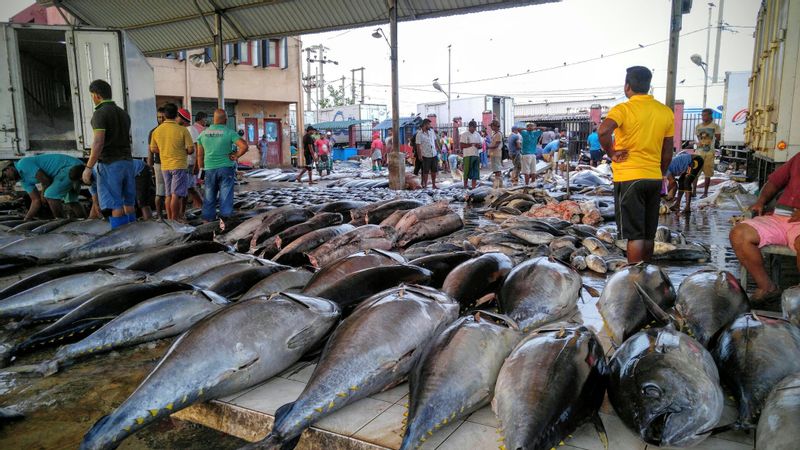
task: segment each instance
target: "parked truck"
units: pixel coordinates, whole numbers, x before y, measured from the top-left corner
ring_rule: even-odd
[[[793,0],[764,0],[758,13],[755,34],[755,44],[751,76],[749,80],[749,113],[744,133],[744,141],[747,147],[753,151],[754,176],[762,183],[775,167],[791,158],[800,151],[800,64],[800,2]]]
[[[511,128],[514,124],[514,107],[513,98],[501,96],[486,95],[476,97],[452,99],[450,103],[450,114],[448,118],[448,105],[446,100],[417,105],[417,113],[423,118],[432,114],[436,115],[439,126],[443,126],[452,119],[461,117],[463,127],[472,119],[481,124],[487,112],[500,121],[501,131],[507,135],[511,133]]]
[[[726,72],[722,117],[722,134],[721,145],[729,147],[736,147],[744,145],[744,136],[745,126],[747,122],[749,92],[748,81],[751,77],[751,73],[747,71],[740,71],[736,72]]]
[[[86,156],[91,148],[93,132],[90,122],[95,107],[87,87],[94,79],[104,79],[112,85],[113,100],[127,111],[131,118],[132,151],[135,157],[145,157],[148,151],[147,134],[155,125],[155,90],[153,70],[139,50],[123,31],[74,26],[18,24],[0,23],[0,159],[17,159],[28,155],[55,152],[80,157]]]

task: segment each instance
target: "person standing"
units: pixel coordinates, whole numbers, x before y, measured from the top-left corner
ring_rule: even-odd
[[[543,128],[537,127],[535,123],[530,122],[526,124],[526,129],[520,131],[522,143],[521,154],[521,171],[524,178],[524,182],[526,186],[532,181],[535,181],[536,174],[537,152],[537,145],[543,132]]]
[[[599,136],[602,147],[612,161],[618,239],[627,239],[627,258],[629,263],[647,262],[652,259],[656,231],[658,224],[661,191],[664,177],[671,162],[673,153],[674,117],[672,110],[649,95],[652,73],[646,67],[635,66],[627,69],[624,88],[628,101],[612,108],[599,128]],[[612,142],[612,133],[616,136]]]
[[[303,155],[304,159],[303,163],[303,167],[298,174],[296,178],[296,182],[301,182],[302,175],[308,171],[309,185],[313,184],[313,163],[316,159],[315,139],[313,134],[317,131],[310,125],[306,128],[306,133],[303,138],[302,145]]]
[[[480,149],[484,141],[480,134],[477,131],[477,123],[472,119],[468,124],[468,130],[460,135],[460,145],[463,155],[463,162],[464,188],[467,188],[468,180],[471,180],[472,189],[476,188],[477,182],[480,176],[480,166],[479,155]]]
[[[78,181],[81,175],[78,171],[78,180],[72,180],[70,176],[73,167],[82,168],[83,163],[76,158],[60,154],[43,154],[21,158],[17,162],[8,161],[0,161],[0,179],[20,182],[23,188],[29,195],[31,204],[24,218],[26,220],[33,220],[37,215],[43,202],[47,203],[54,218],[65,218],[63,205],[67,204],[75,217],[83,218],[87,215],[78,200],[80,185],[74,181]],[[39,192],[36,184],[42,184],[43,192]]]
[[[375,172],[380,172],[382,166],[383,154],[384,149],[383,142],[380,138],[380,134],[377,132],[373,132],[373,140],[370,147],[372,151],[371,160],[372,158],[373,170]]]
[[[589,147],[590,159],[590,163],[592,167],[597,167],[602,159],[603,153],[596,127],[594,126],[592,131],[587,138],[587,143]]]
[[[518,182],[521,169],[521,160],[520,156],[522,145],[521,137],[519,133],[519,127],[515,126],[512,126],[512,132],[507,139],[507,145],[509,152],[509,156],[512,161],[513,167],[511,175],[511,181],[512,185],[516,185]]]
[[[164,108],[160,106],[157,110],[157,126],[150,131],[148,137],[148,148],[147,165],[152,169],[155,180],[155,196],[154,200],[156,211],[156,215],[158,219],[162,219],[164,215],[164,196],[165,192],[163,175],[161,169],[160,157],[158,153],[153,153],[149,147],[149,143],[152,138],[152,134],[155,130],[164,120]]]
[[[442,168],[444,172],[449,172],[449,161],[450,145],[447,133],[445,130],[440,133],[440,139],[439,150],[440,148],[439,156],[442,163]]]
[[[676,212],[680,206],[682,196],[686,193],[686,206],[683,213],[689,214],[691,210],[691,193],[694,180],[700,174],[703,164],[703,160],[701,156],[697,155],[692,155],[682,151],[673,157],[666,173],[667,183],[668,181],[667,198],[670,199],[676,191],[677,193],[674,203],[669,209]]]
[[[316,148],[317,160],[317,167],[318,173],[321,178],[324,169],[326,170],[328,175],[330,174],[330,169],[328,165],[329,156],[330,150],[330,141],[324,133],[315,143]]]
[[[427,182],[429,175],[432,181],[432,188],[437,190],[436,181],[436,175],[438,171],[438,161],[436,148],[437,144],[436,132],[432,130],[430,120],[426,118],[422,122],[420,129],[417,133],[416,138],[417,154],[421,156],[422,162],[422,187],[427,189]]]
[[[482,138],[480,154],[480,168],[488,168],[488,158],[487,147],[489,143],[489,138],[487,134],[485,129],[480,131],[480,135]]]
[[[217,216],[217,208],[218,206],[220,220],[224,223],[233,213],[235,174],[234,163],[248,151],[248,146],[244,139],[231,129],[226,126],[227,116],[225,110],[219,109],[214,111],[213,120],[214,124],[209,127],[198,137],[197,146],[198,153],[197,160],[205,185],[205,197],[203,205],[202,216],[203,221],[208,222],[213,221]],[[236,146],[236,151],[231,152],[232,145]]]
[[[207,114],[203,112],[198,112],[196,116],[195,123],[191,125],[191,112],[181,107],[178,111],[178,122],[188,130],[192,139],[194,151],[187,156],[187,174],[189,185],[187,191],[187,198],[191,199],[193,207],[198,208],[202,208],[202,198],[196,189],[198,169],[196,162],[196,154],[197,150],[196,143],[199,136],[206,127],[206,122]]]
[[[540,139],[540,143],[543,149],[552,142],[557,139],[557,135],[553,128],[546,128],[543,132]]]
[[[721,127],[713,121],[713,110],[707,108],[702,110],[701,116],[702,122],[696,126],[695,131],[698,143],[696,153],[702,157],[704,162],[702,170],[705,180],[704,189],[704,193],[701,198],[707,198],[711,182],[711,178],[714,172],[714,163],[716,150],[721,134]],[[697,177],[694,181],[694,187],[696,192]]]
[[[268,143],[267,138],[265,134],[263,134],[260,139],[257,145],[259,153],[260,161],[260,165],[259,163],[260,168],[267,168],[267,161]]]
[[[490,126],[491,133],[490,136],[490,142],[487,148],[490,162],[490,170],[494,173],[493,186],[495,188],[503,188],[502,171],[502,157],[503,137],[501,132],[499,130],[501,125],[497,119],[491,121]]]
[[[109,220],[112,229],[136,221],[135,206],[135,178],[132,159],[130,131],[131,121],[127,113],[112,101],[112,88],[106,81],[98,79],[91,82],[89,88],[95,108],[91,121],[93,132],[93,140],[90,156],[82,175],[82,180],[90,185],[93,167],[97,169],[98,200],[102,209],[111,209],[111,216]]]
[[[169,103],[164,106],[165,110],[165,120],[152,134],[150,145],[152,152],[160,154],[162,172],[164,177],[167,215],[169,220],[184,221],[184,202],[188,192],[189,181],[188,174],[188,155],[194,152],[194,145],[188,130],[177,123],[178,109],[174,103]]]
[[[152,187],[152,181],[153,177],[152,170],[146,162],[140,159],[134,159],[133,163],[136,187],[136,205],[141,211],[142,215],[142,219],[146,221],[152,219],[152,211],[150,205],[154,195]],[[92,199],[92,205],[89,219],[102,219],[103,217],[99,203],[97,193],[97,177],[96,170],[93,169],[91,183],[88,188]],[[74,182],[81,183],[81,174],[85,167],[81,162],[81,165],[73,167],[70,172],[70,177]]]

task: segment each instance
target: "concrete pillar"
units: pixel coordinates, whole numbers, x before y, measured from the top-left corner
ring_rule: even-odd
[[[674,103],[674,125],[675,129],[674,138],[674,148],[680,150],[682,146],[683,117],[684,107],[684,100],[676,100]]]

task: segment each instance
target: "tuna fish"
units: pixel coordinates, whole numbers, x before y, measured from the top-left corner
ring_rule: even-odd
[[[277,410],[273,429],[265,440],[248,447],[262,449],[292,449],[304,429],[333,412],[356,401],[386,389],[402,381],[419,359],[430,341],[458,317],[458,304],[444,294],[431,288],[412,286],[404,286],[378,293],[363,304],[334,331],[306,387],[295,402],[284,405]]]
[[[323,212],[317,214],[310,219],[304,222],[290,227],[276,234],[263,242],[255,248],[251,247],[250,252],[261,256],[265,258],[271,258],[278,254],[282,248],[288,245],[297,239],[315,230],[332,226],[342,224],[343,220],[342,214],[336,213]]]
[[[49,281],[69,275],[95,271],[105,267],[97,264],[65,264],[39,271],[16,282],[6,287],[0,291],[0,300],[34,287]]]
[[[546,450],[556,447],[584,422],[593,420],[605,444],[605,435],[598,413],[604,397],[607,383],[606,364],[602,347],[593,332],[582,326],[554,326],[534,331],[520,342],[503,364],[498,377],[492,406],[500,422],[501,448],[514,449]]]
[[[613,345],[617,347],[629,337],[650,323],[655,319],[635,285],[637,283],[662,310],[669,310],[675,303],[675,291],[671,282],[665,273],[657,266],[650,264],[640,263],[635,265],[625,267],[609,277],[597,304],[598,309],[604,321],[604,327],[608,333]]]
[[[264,218],[276,210],[272,210],[259,214],[248,219],[241,223],[231,230],[216,238],[217,241],[228,245],[233,245],[240,248],[249,243],[252,236],[261,224]]]
[[[161,270],[150,276],[150,280],[157,280],[182,281],[196,276],[214,268],[238,261],[245,261],[250,258],[235,253],[221,252],[215,253],[203,254],[188,258],[180,262],[175,263]]]
[[[522,337],[513,321],[503,316],[480,311],[473,315],[461,318],[434,339],[429,348],[410,375],[410,394],[408,424],[400,450],[412,449],[420,446],[437,430],[451,422],[460,420],[489,403],[493,396],[498,373],[505,359]]]
[[[711,356],[701,344],[690,337],[671,328],[655,328],[642,331],[630,337],[614,354],[610,361],[609,399],[623,423],[649,445],[675,447],[688,447],[696,445],[705,439],[721,418],[724,402],[723,392],[719,383],[719,374]]]
[[[733,428],[750,429],[756,426],[767,397],[774,387],[784,378],[800,371],[800,329],[785,320],[769,318],[750,313],[740,316],[719,333],[716,346],[712,352],[723,381],[737,397],[739,415]]]
[[[139,251],[151,248],[159,248],[187,237],[192,232],[193,227],[173,221],[142,221],[128,224],[113,230],[84,245],[77,248],[70,252],[68,258],[72,260],[79,260]]]
[[[266,265],[273,267],[274,263],[255,258],[249,259],[238,259],[226,264],[219,265],[188,279],[181,280],[199,289],[207,289],[224,279],[230,275],[244,272],[252,268],[258,267],[262,267]]]
[[[304,269],[292,269],[281,271],[268,276],[257,283],[241,296],[242,300],[258,296],[269,295],[282,292],[300,292],[312,277],[312,273]]]
[[[78,232],[96,235],[97,236],[105,234],[111,230],[110,223],[103,220],[82,220],[70,222],[50,231],[51,233],[74,232]]]
[[[307,284],[305,288],[307,295],[315,295],[330,286],[339,282],[351,274],[364,269],[382,266],[390,266],[403,264],[406,262],[404,257],[396,253],[377,250],[369,250],[367,251],[357,252],[333,262],[322,268],[314,274]]]
[[[83,357],[108,352],[115,349],[178,335],[190,328],[195,323],[228,303],[226,299],[210,291],[184,290],[165,294],[144,301],[125,311],[79,342],[61,347],[57,351],[54,362],[60,364]]]
[[[396,228],[398,231],[397,246],[402,248],[414,242],[436,238],[447,235],[462,228],[464,223],[461,218],[457,213],[450,211],[440,216],[414,222],[410,225],[406,227],[402,227],[402,222],[415,210],[411,210],[401,219]]]
[[[119,269],[140,270],[152,273],[157,272],[175,264],[198,255],[202,255],[229,250],[227,246],[216,242],[200,241],[167,246],[159,248],[154,248],[136,253],[113,262],[110,265]]]
[[[212,285],[207,289],[229,299],[233,299],[245,293],[257,283],[272,275],[288,269],[289,267],[272,263],[253,267],[227,275]]]
[[[782,296],[782,305],[783,317],[800,328],[800,286],[794,286],[796,287],[789,288],[783,291]]]
[[[499,297],[501,310],[517,323],[523,332],[527,332],[545,324],[563,318],[576,311],[576,307],[582,283],[582,278],[574,269],[557,261],[544,257],[538,257],[526,261],[514,268],[509,274],[502,286]]]
[[[756,435],[756,450],[792,450],[796,449],[800,440],[800,372],[785,378],[775,386],[766,401],[759,420]]]
[[[685,278],[678,289],[675,308],[683,321],[688,334],[696,339],[707,348],[711,347],[711,340],[718,332],[736,318],[750,309],[746,294],[736,278],[730,273],[725,271],[701,270]]]
[[[198,402],[217,398],[237,392],[277,375],[299,360],[302,355],[324,337],[338,320],[340,314],[335,304],[324,300],[292,294],[284,294],[276,296],[255,298],[232,305],[204,318],[175,341],[164,357],[133,393],[111,414],[100,419],[84,437],[80,450],[115,449],[124,438],[155,421]]]
[[[97,237],[90,234],[75,232],[65,232],[63,233],[52,233],[32,236],[27,238],[10,243],[0,248],[0,255],[5,256],[28,256],[36,258],[40,261],[52,261],[59,260],[68,255],[71,251],[96,239]]]
[[[409,263],[429,270],[433,273],[430,286],[437,288],[441,287],[448,274],[457,266],[480,255],[476,252],[472,251],[453,251],[455,252],[438,253],[418,258],[411,261]]]
[[[280,252],[271,259],[278,263],[298,266],[309,262],[307,254],[324,243],[332,239],[355,229],[353,225],[343,224],[319,229],[312,231],[293,241],[288,245],[282,248]]]
[[[595,254],[590,254],[585,257],[585,262],[587,267],[594,272],[598,273],[603,274],[607,273],[608,268],[604,259],[599,256]]]
[[[417,200],[409,199],[396,199],[379,206],[366,212],[365,219],[366,223],[371,224],[379,224],[384,220],[394,213],[399,210],[411,210],[423,206],[423,203]]]
[[[312,266],[319,268],[323,267],[338,259],[360,251],[372,249],[385,250],[390,250],[394,247],[395,235],[395,230],[391,227],[383,227],[376,225],[365,225],[347,232],[328,241],[308,253],[308,258]]]
[[[501,253],[488,253],[479,257],[468,260],[457,266],[447,275],[442,286],[442,291],[454,298],[465,309],[476,304],[483,296],[497,292],[513,267],[513,263],[510,258]]]
[[[281,212],[280,214],[268,214],[253,234],[250,242],[249,249],[254,249],[265,240],[288,228],[305,222],[313,217],[313,213],[307,209],[303,208],[293,208]]]
[[[547,232],[541,231],[530,230],[519,228],[518,228],[508,230],[514,236],[530,244],[535,245],[548,244],[554,240],[555,236]]]
[[[52,280],[13,295],[0,301],[0,317],[22,318],[28,316],[32,316],[49,309],[58,307],[60,303],[89,291],[113,284],[122,282],[140,280],[144,278],[146,274],[142,272],[114,269],[102,269],[94,271],[69,275]]]
[[[399,285],[403,283],[424,285],[430,282],[432,272],[417,266],[400,264],[402,265],[390,265],[367,268],[352,273],[328,285],[316,285],[309,284],[302,292],[307,295],[314,295],[334,301],[339,305],[345,315],[354,307],[369,297],[382,291]]]

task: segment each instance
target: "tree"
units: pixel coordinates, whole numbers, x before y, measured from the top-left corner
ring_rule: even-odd
[[[330,101],[326,98],[324,101],[329,104],[326,106],[341,106],[346,105],[353,104],[352,99],[346,97],[345,92],[343,87],[335,88],[331,85],[327,86],[329,97],[330,95]]]

